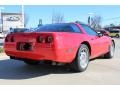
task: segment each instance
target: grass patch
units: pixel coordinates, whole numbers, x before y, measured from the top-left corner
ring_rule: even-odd
[[[4,51],[2,47],[0,47],[0,53],[3,53]]]

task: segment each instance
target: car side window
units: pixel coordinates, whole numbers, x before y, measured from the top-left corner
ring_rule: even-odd
[[[69,26],[65,26],[64,28],[63,26],[63,30],[66,32],[74,32],[73,28]]]
[[[79,29],[81,28],[78,28],[75,24],[71,24],[72,29],[73,27],[74,32],[79,33],[83,32]]]
[[[90,35],[97,36],[98,35],[97,32],[96,33],[93,29],[86,25],[82,24],[81,24],[84,30]]]

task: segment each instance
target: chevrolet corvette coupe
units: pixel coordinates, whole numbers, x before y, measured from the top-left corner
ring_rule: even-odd
[[[98,33],[90,27],[88,25],[80,23],[61,23],[59,24],[49,24],[41,26],[33,31],[34,32],[28,32],[14,33],[8,34],[6,38],[5,37],[4,49],[6,54],[12,59],[21,60],[25,62],[26,64],[31,65],[36,65],[40,63],[41,61],[44,62],[49,61],[52,63],[56,63],[56,65],[61,63],[65,64],[69,64],[71,68],[75,71],[80,72],[85,71],[89,63],[90,59],[92,59],[100,56],[104,56],[104,58],[112,58],[114,55],[115,47],[115,43],[113,39],[112,39],[108,36],[103,35],[102,33]]]

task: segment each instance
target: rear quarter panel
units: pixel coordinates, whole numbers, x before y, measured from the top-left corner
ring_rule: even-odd
[[[85,34],[77,33],[73,33],[68,32],[64,33],[60,33],[59,36],[57,34],[55,44],[56,50],[56,54],[59,59],[64,60],[63,62],[71,62],[75,59],[78,49],[79,48],[81,43],[86,40],[85,39],[85,37],[86,39]]]

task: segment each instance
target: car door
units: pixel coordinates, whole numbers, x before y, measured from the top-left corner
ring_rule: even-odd
[[[81,25],[83,29],[84,29],[87,34],[87,38],[91,46],[91,52],[92,58],[95,57],[96,57],[104,53],[105,51],[104,52],[105,46],[104,47],[105,43],[102,37],[98,36],[98,33],[93,29],[86,25],[82,24]]]

